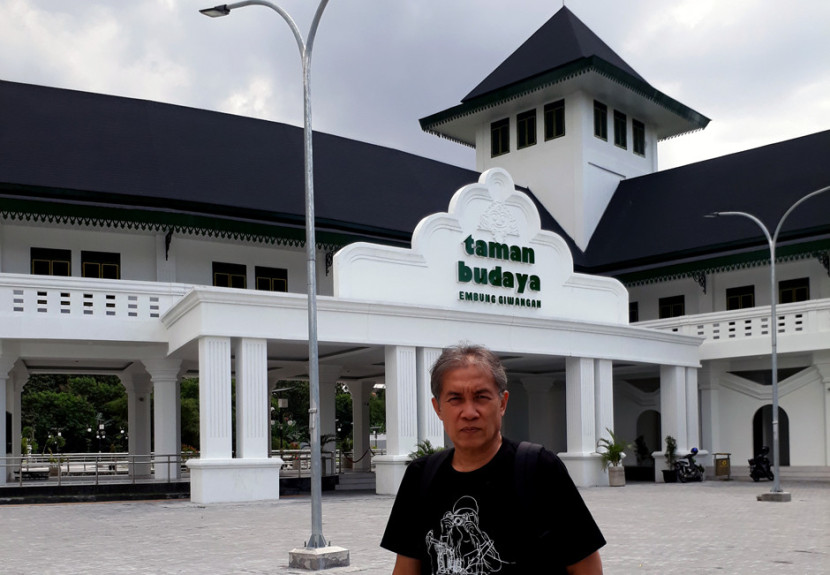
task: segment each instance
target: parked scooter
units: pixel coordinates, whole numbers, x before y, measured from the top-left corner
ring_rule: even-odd
[[[769,447],[763,446],[759,454],[758,454],[753,458],[748,460],[750,468],[750,475],[753,481],[757,482],[762,478],[766,478],[770,480],[774,480],[774,474],[771,468],[770,462],[767,456],[769,452]]]
[[[697,448],[693,447],[690,453],[675,461],[675,468],[679,481],[683,483],[691,481],[702,481],[704,474],[704,467],[696,463],[694,457],[698,452]]]

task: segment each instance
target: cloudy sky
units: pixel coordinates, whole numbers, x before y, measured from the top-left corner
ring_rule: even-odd
[[[226,18],[209,19],[197,11],[212,4],[212,0],[0,0],[0,79],[147,99],[302,125],[301,75],[297,48],[288,27],[276,13],[257,5],[237,10]],[[660,168],[665,169],[830,128],[830,1],[818,0],[566,0],[570,9],[655,87],[713,120],[706,130],[659,144]],[[454,105],[562,6],[562,0],[330,0],[314,47],[313,79],[314,129],[408,151],[473,169],[474,155],[469,149],[422,133],[417,119]],[[292,15],[305,35],[317,4],[317,0],[282,0],[278,3]]]

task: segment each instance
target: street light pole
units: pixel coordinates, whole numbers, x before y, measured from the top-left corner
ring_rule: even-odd
[[[309,421],[311,460],[312,534],[305,546],[309,549],[316,549],[328,546],[322,532],[321,477],[322,473],[319,428],[319,380],[316,290],[316,249],[313,184],[312,117],[310,74],[313,44],[322,14],[329,0],[321,0],[313,19],[305,42],[297,25],[287,12],[274,3],[262,0],[249,0],[230,4],[221,5],[199,11],[207,16],[216,17],[227,15],[234,9],[252,5],[264,6],[277,12],[289,26],[297,43],[302,63],[303,76],[304,124],[304,149],[307,271],[309,375],[310,398]]]
[[[770,253],[770,281],[771,297],[770,322],[769,326],[771,337],[772,417],[774,481],[771,493],[779,493],[783,491],[780,484],[779,409],[777,354],[777,345],[778,321],[776,309],[778,294],[776,287],[776,273],[775,269],[776,257],[775,253],[777,241],[784,222],[793,211],[805,201],[815,196],[830,190],[830,185],[809,193],[791,205],[780,219],[772,235],[762,221],[753,215],[742,211],[731,211],[715,212],[705,217],[739,216],[749,219],[759,226],[767,239]]]

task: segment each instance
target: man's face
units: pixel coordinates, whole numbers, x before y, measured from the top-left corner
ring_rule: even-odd
[[[457,450],[470,452],[487,452],[500,441],[501,422],[507,405],[508,393],[499,394],[497,386],[491,374],[477,365],[468,365],[448,372],[444,375],[439,399],[432,400],[435,411],[443,423],[446,432]]]

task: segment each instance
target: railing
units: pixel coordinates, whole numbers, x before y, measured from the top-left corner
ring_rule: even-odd
[[[635,325],[689,335],[705,337],[708,342],[724,341],[770,336],[770,306],[764,306],[732,311],[718,312],[685,316],[667,319],[640,322]],[[778,334],[789,335],[803,333],[813,333],[823,331],[830,331],[830,299],[822,299],[778,305],[776,311],[777,318],[776,327]]]
[[[167,455],[161,454],[130,455],[126,453],[79,453],[73,454],[34,455],[0,458],[5,464],[6,469],[12,471],[15,483],[20,486],[33,484],[45,480],[55,481],[59,486],[66,482],[77,484],[93,482],[96,486],[102,482],[126,482],[134,484],[139,480],[151,480],[171,482],[177,480],[187,470],[186,461],[199,455],[195,453],[187,453]]]
[[[44,276],[21,274],[0,274],[0,315],[11,314],[39,315],[57,317],[87,317],[144,320],[157,319],[192,287],[184,284],[165,284],[119,280],[94,280],[83,278]]]

